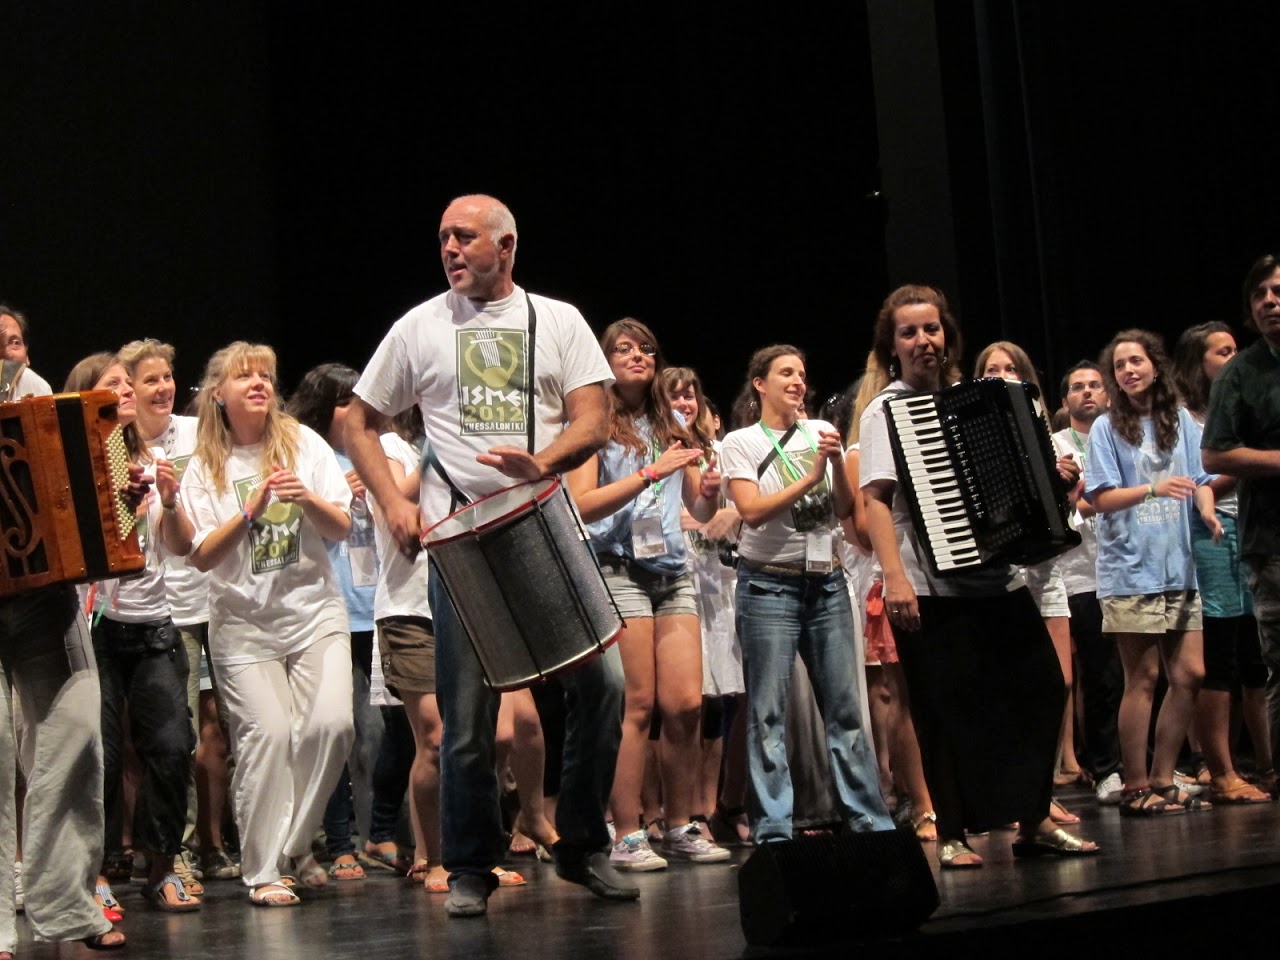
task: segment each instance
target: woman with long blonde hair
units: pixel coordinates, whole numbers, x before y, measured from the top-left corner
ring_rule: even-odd
[[[299,903],[286,875],[294,869],[307,885],[322,885],[326,876],[309,853],[311,839],[342,768],[353,738],[350,645],[346,611],[328,557],[325,540],[345,540],[350,528],[350,487],[326,441],[283,411],[276,394],[276,356],[269,346],[237,342],[216,352],[207,363],[198,403],[198,445],[183,480],[183,494],[196,526],[192,564],[210,573],[211,658],[225,699],[236,766],[231,791],[242,841],[242,877],[256,906],[290,906]]]

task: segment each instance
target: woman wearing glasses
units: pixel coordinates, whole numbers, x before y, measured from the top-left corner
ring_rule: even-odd
[[[662,869],[668,861],[651,849],[642,821],[641,793],[648,733],[655,703],[662,720],[661,767],[666,827],[661,849],[666,857],[704,863],[728,859],[729,852],[705,839],[691,820],[698,766],[702,675],[700,634],[693,583],[688,573],[679,513],[682,504],[702,523],[716,511],[720,475],[698,467],[703,451],[693,443],[681,418],[674,413],[662,376],[664,362],[655,337],[645,325],[629,317],[608,326],[600,341],[615,378],[610,387],[610,440],[602,450],[568,475],[569,487],[590,533],[591,543],[626,624],[619,643],[626,683],[626,706],[611,802],[618,837],[611,856],[615,868],[639,871]]]

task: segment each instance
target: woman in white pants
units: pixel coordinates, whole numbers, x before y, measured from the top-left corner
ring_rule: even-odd
[[[292,906],[299,900],[281,876],[294,869],[305,882],[320,870],[309,853],[310,841],[339,776],[353,738],[350,645],[345,608],[328,560],[324,539],[344,540],[350,528],[350,488],[327,442],[281,410],[275,390],[276,357],[270,347],[236,342],[212,355],[201,387],[197,447],[183,480],[183,496],[196,528],[191,559],[196,568],[210,572],[211,657],[226,703],[236,765],[231,790],[242,842],[242,877],[256,906]]]

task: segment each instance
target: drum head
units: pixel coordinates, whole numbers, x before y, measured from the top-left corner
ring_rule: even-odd
[[[427,548],[447,543],[459,537],[472,536],[501,525],[529,511],[538,502],[544,502],[561,487],[559,478],[554,477],[518,484],[501,490],[468,504],[426,530],[420,541]]]

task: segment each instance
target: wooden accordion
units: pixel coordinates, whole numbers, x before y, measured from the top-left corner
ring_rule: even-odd
[[[987,378],[958,384],[937,393],[897,395],[884,403],[899,478],[907,498],[917,536],[933,572],[941,577],[1003,564],[1028,565],[1044,561],[1081,543],[1080,535],[1070,528],[1064,485],[1059,478],[1047,426],[1037,402],[1038,391],[1033,384]]]
[[[118,491],[128,480],[128,455],[121,426],[117,421],[117,395],[111,390],[97,390],[0,403],[0,536],[4,545],[0,559],[0,598],[58,583],[76,583],[124,576],[141,571],[146,563],[138,542],[135,511]]]

